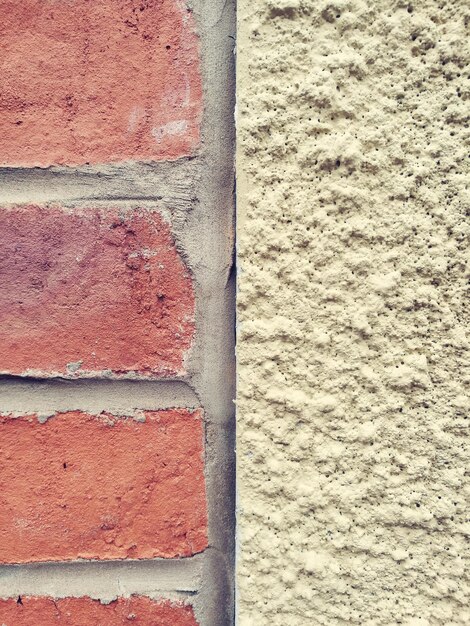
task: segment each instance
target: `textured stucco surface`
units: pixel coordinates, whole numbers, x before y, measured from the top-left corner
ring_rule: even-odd
[[[468,512],[470,452],[468,442],[468,262],[468,211],[469,5],[464,1],[389,1],[242,0],[239,9],[238,84],[239,310],[238,478],[239,496],[238,624],[242,626],[329,624],[445,626],[470,624]]]

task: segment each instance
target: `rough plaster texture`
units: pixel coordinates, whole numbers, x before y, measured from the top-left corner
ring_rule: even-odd
[[[239,161],[239,319],[238,474],[239,496],[239,626],[329,624],[445,626],[470,624],[468,518],[470,449],[468,443],[468,302],[465,290],[468,279],[468,208],[469,4],[463,1],[258,0],[255,4],[242,0],[239,7],[238,88]]]
[[[63,164],[103,163],[113,161],[170,159],[193,153],[200,140],[201,98],[202,85],[198,61],[199,43],[191,10],[181,0],[77,0],[62,2],[55,0],[1,0],[2,21],[0,28],[2,51],[2,71],[0,77],[0,161],[3,165],[36,166]]]

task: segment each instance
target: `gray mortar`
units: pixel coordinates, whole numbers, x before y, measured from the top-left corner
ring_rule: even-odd
[[[187,559],[166,560],[160,559],[146,561],[50,563],[44,563],[16,566],[0,566],[0,596],[9,598],[21,595],[44,595],[58,598],[86,596],[108,602],[119,596],[127,597],[136,593],[153,597],[171,597],[188,598],[198,591],[202,562],[201,554]]]
[[[133,162],[118,164],[106,164],[94,166],[83,166],[71,168],[59,167],[20,169],[6,167],[0,168],[0,175],[2,200],[10,203],[77,202],[89,200],[100,200],[112,201],[141,199],[155,201],[172,210],[192,211],[197,200],[194,174],[200,170],[200,158],[196,157],[167,162],[153,162],[149,163]]]
[[[203,563],[202,587],[194,602],[197,616],[201,623],[213,626],[226,626],[234,622],[234,546],[235,524],[234,516],[235,420],[234,402],[235,362],[235,344],[234,321],[235,301],[234,278],[232,271],[234,227],[234,93],[234,66],[235,0],[196,0],[193,7],[201,36],[204,86],[203,152],[198,207],[189,215],[186,233],[194,233],[192,237],[182,238],[196,279],[196,341],[188,363],[191,379],[206,414],[206,474],[209,514],[209,538],[210,548]]]
[[[89,595],[107,601],[120,594],[142,593],[153,597],[190,597],[200,626],[226,626],[233,623],[234,499],[234,282],[232,272],[234,206],[234,120],[234,64],[235,8],[233,0],[195,0],[191,3],[200,33],[204,90],[204,110],[201,147],[197,156],[170,162],[130,163],[72,168],[57,167],[24,169],[0,168],[0,203],[56,203],[65,206],[119,206],[130,208],[138,206],[158,209],[171,223],[177,244],[193,274],[196,294],[196,338],[186,363],[188,375],[184,380],[42,380],[31,378],[4,377],[0,379],[0,410],[4,412],[34,411],[46,415],[54,410],[79,409],[90,411],[114,410],[120,413],[142,408],[204,407],[206,433],[206,482],[209,513],[209,547],[203,554],[187,559],[101,563],[45,564],[0,567],[0,598],[18,594]]]
[[[149,410],[164,409],[176,407],[195,408],[199,406],[199,401],[192,388],[183,382],[171,381],[121,381],[99,380],[43,380],[39,381],[28,379],[2,379],[0,386],[0,402],[1,412],[18,414],[33,413],[52,413],[62,411],[82,410],[94,414],[106,411],[116,414],[129,414],[136,408]]]

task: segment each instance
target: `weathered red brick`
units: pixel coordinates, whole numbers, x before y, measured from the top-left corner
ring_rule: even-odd
[[[83,559],[114,559],[188,556],[207,548],[207,521],[203,458],[203,432],[201,411],[173,410],[143,412],[140,420],[103,414],[95,416],[76,411],[56,414],[42,424],[35,415],[19,417],[0,416],[0,563],[14,563]]]
[[[90,209],[64,209],[56,207],[20,206],[0,209],[0,372],[19,375],[31,374],[44,377],[59,375],[74,377],[97,375],[120,375],[132,372],[148,376],[169,376],[182,373],[184,357],[191,344],[194,331],[194,296],[191,278],[177,251],[168,226],[158,213],[146,210]]]
[[[199,142],[202,95],[198,43],[193,16],[182,0],[69,0],[62,2],[47,0],[1,0],[2,18],[0,25],[0,41],[2,53],[2,70],[0,74],[0,163],[5,165],[47,166],[53,164],[76,164],[121,161],[131,159],[146,160],[172,159],[193,153]]]
[[[0,600],[0,622],[5,626],[52,626],[56,624],[63,626],[113,626],[134,624],[140,626],[198,626],[192,607],[178,603],[171,603],[167,601],[153,601],[146,597],[119,598],[109,604],[103,604],[96,600],[86,597],[57,599],[46,597],[30,597],[24,596],[19,599]]]

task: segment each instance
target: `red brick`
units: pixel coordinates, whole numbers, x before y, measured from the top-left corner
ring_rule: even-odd
[[[56,414],[41,424],[34,415],[20,417],[0,416],[0,563],[15,563],[83,559],[114,559],[188,556],[207,548],[207,521],[203,461],[203,429],[200,411],[175,410],[144,412],[145,421],[105,414],[95,416],[76,411]]]
[[[60,375],[72,377],[136,373],[146,376],[171,376],[182,373],[184,357],[191,344],[194,331],[194,296],[191,278],[177,251],[168,226],[158,213],[145,210],[89,209],[68,210],[56,207],[26,206],[0,209],[0,372],[18,375],[32,374],[43,377]]]
[[[98,601],[86,597],[57,599],[45,597],[30,597],[22,596],[21,603],[16,599],[0,600],[0,622],[5,626],[52,626],[56,624],[63,626],[113,626],[134,624],[140,626],[197,626],[197,621],[190,606],[162,601],[157,602],[145,597],[120,598],[109,604],[102,604]]]
[[[193,17],[182,0],[69,0],[62,2],[46,0],[1,0],[0,42],[2,53],[2,70],[0,77],[0,163],[5,165],[40,166],[121,161],[130,159],[145,160],[173,159],[193,152],[199,143],[202,94],[198,44]]]

